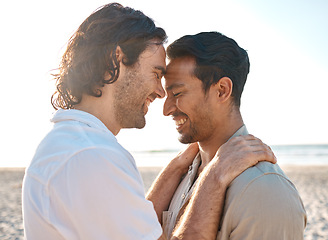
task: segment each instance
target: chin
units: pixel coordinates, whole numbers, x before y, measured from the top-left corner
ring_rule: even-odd
[[[181,143],[186,144],[193,143],[197,141],[191,136],[186,136],[180,135],[178,139]]]
[[[144,116],[143,118],[136,122],[134,128],[141,129],[145,127],[146,123]]]
[[[146,123],[146,121],[144,117],[138,119],[136,119],[133,121],[126,122],[125,126],[122,128],[132,128],[141,129],[145,127]]]
[[[139,125],[133,128],[142,129],[145,127],[145,124],[141,125]]]

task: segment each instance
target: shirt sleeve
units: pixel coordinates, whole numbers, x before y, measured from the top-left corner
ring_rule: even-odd
[[[115,150],[111,151],[102,149],[89,149],[81,152],[73,156],[66,165],[52,181],[49,194],[54,201],[50,202],[50,211],[49,216],[50,220],[66,239],[158,239],[162,232],[162,230],[151,202],[145,199],[144,189],[140,175],[137,169],[125,155]]]
[[[297,191],[292,183],[282,176],[275,174],[267,174],[252,180],[240,195],[235,206],[232,218],[230,240],[277,240],[287,240],[291,239],[295,240],[299,240],[303,239],[303,235],[306,222],[306,215],[303,204]]]

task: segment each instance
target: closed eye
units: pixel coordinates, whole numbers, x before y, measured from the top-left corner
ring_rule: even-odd
[[[180,92],[176,93],[173,93],[174,98],[175,97],[177,97],[182,93]]]
[[[155,72],[154,74],[155,74],[156,79],[159,79],[157,80],[161,79],[161,77],[158,73]]]

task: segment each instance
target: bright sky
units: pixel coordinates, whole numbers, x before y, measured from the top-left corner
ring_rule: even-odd
[[[309,144],[328,143],[328,93],[328,46],[328,1],[324,0],[281,0],[269,1],[253,0],[245,1],[231,0],[211,1],[207,0],[197,1],[140,1],[126,0],[119,3],[142,11],[155,20],[156,24],[164,28],[169,36],[168,43],[186,34],[193,34],[203,31],[218,31],[236,40],[240,46],[247,50],[250,57],[251,69],[242,99],[242,114],[249,131],[269,144]],[[97,0],[89,1],[68,0],[48,1],[2,1],[0,5],[1,35],[0,44],[1,78],[1,95],[2,111],[0,128],[1,138],[0,166],[27,166],[39,142],[51,127],[49,120],[53,111],[49,98],[54,90],[54,83],[51,79],[51,70],[57,68],[66,43],[69,38],[82,22],[87,17],[98,7],[109,2]],[[146,128],[142,130],[123,130],[118,136],[119,141],[129,150],[164,149],[178,149],[183,147],[178,141],[173,121],[168,117],[161,116],[163,100],[156,100],[151,106],[147,118]]]

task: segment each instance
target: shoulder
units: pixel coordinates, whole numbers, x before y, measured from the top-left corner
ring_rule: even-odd
[[[83,174],[93,174],[98,175],[103,172],[105,176],[109,173],[115,171],[125,172],[131,174],[136,172],[137,168],[134,159],[131,154],[122,147],[113,145],[115,146],[93,146],[87,147],[73,153],[66,161],[61,168],[66,170],[60,170],[60,172],[69,170],[76,173],[81,172],[86,172]]]
[[[60,121],[55,123],[53,128],[45,137],[41,142],[38,147],[31,163],[31,167],[35,166],[38,168],[45,168],[50,165],[54,171],[54,167],[59,168],[63,166],[67,163],[75,159],[84,160],[105,160],[105,159],[114,161],[117,159],[126,159],[133,163],[133,158],[130,153],[123,148],[117,141],[114,135],[107,129],[91,126],[79,121]]]
[[[112,146],[91,146],[80,150],[76,152],[67,160],[67,165],[77,164],[80,169],[84,164],[89,170],[93,169],[106,168],[112,169],[115,167],[121,169],[127,169],[131,168],[136,169],[135,160],[129,152],[119,145]]]
[[[278,164],[272,164],[268,162],[261,162],[256,165],[247,169],[241,174],[231,183],[229,187],[228,192],[232,194],[235,193],[240,193],[244,191],[249,187],[255,184],[258,185],[265,184],[269,184],[274,187],[276,181],[287,183],[285,184],[291,185],[292,188],[295,188],[293,184],[290,180],[281,169]]]
[[[223,219],[222,232],[228,231],[229,235],[233,231],[236,236],[250,236],[246,239],[271,239],[270,237],[274,236],[280,239],[301,239],[306,223],[306,213],[300,196],[297,190],[293,184],[283,172],[278,165],[274,165],[269,163],[263,162],[245,171],[232,182],[227,192]]]
[[[104,148],[88,148],[75,154],[68,159],[65,163],[57,167],[56,170],[51,173],[47,180],[47,188],[51,194],[56,194],[59,192],[63,194],[62,199],[65,194],[74,194],[88,198],[89,194],[93,198],[112,197],[113,192],[128,196],[132,193],[139,197],[144,197],[144,189],[141,176],[135,164],[126,156],[120,151],[116,149]]]
[[[246,170],[233,181],[227,190],[226,201],[226,208],[231,208],[235,212],[240,211],[245,207],[251,210],[253,205],[259,210],[260,206],[271,206],[270,209],[275,209],[275,207],[281,207],[282,210],[283,206],[287,208],[291,207],[291,208],[295,207],[303,209],[303,204],[299,194],[295,186],[294,185],[277,164],[273,164],[266,162],[262,162]],[[267,212],[268,207],[265,207]],[[292,207],[292,201],[294,204]]]
[[[31,164],[26,171],[27,175],[36,179],[42,183],[48,185],[49,181],[64,177],[68,177],[72,178],[73,176],[78,179],[81,177],[86,176],[97,178],[109,178],[115,174],[121,173],[121,176],[127,176],[129,175],[139,179],[139,175],[135,161],[131,154],[118,144],[114,144],[107,146],[92,145],[88,146],[81,146],[70,150],[66,148],[57,149],[57,151],[44,152],[36,154]]]
[[[226,206],[232,209],[238,215],[249,212],[251,214],[262,212],[262,213],[275,214],[285,214],[295,212],[304,213],[304,207],[300,196],[295,186],[280,168],[277,164],[273,164],[266,162],[261,162],[255,166],[246,170],[232,182],[227,192],[226,202]]]

